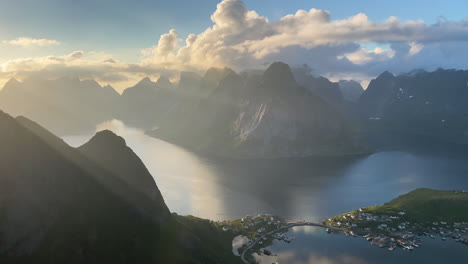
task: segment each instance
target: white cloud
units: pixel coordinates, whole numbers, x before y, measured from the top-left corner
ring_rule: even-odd
[[[371,61],[384,61],[393,58],[395,55],[395,51],[391,49],[385,49],[378,47],[377,47],[373,50],[369,50],[362,48],[352,53],[344,54],[344,58],[345,57],[350,61],[355,64],[361,65],[367,63]]]
[[[53,46],[60,45],[60,42],[56,40],[42,39],[37,39],[26,37],[22,37],[12,40],[6,40],[1,42],[4,44],[15,46],[28,47],[35,47],[33,46],[40,47]]]
[[[332,20],[329,12],[324,10],[300,10],[293,14],[287,15],[275,21],[271,21],[254,11],[249,11],[242,0],[224,0],[218,4],[216,10],[211,17],[213,25],[198,35],[190,34],[182,46],[177,45],[183,40],[175,41],[177,34],[170,33],[162,35],[158,44],[152,48],[152,52],[145,51],[143,65],[156,65],[163,68],[178,70],[190,68],[204,69],[214,66],[225,66],[240,70],[246,68],[260,68],[274,60],[282,60],[291,64],[308,64],[320,74],[330,75],[357,73],[363,75],[374,76],[387,69],[384,67],[396,68],[397,63],[411,59],[419,62],[410,64],[416,67],[424,67],[424,63],[415,58],[428,53],[431,48],[451,42],[468,44],[468,18],[460,21],[439,20],[436,24],[427,24],[422,21],[402,21],[395,17],[391,17],[381,22],[376,22],[369,19],[367,15],[361,13],[342,20]],[[375,43],[377,47],[372,50],[362,48],[365,43]],[[442,60],[439,52],[437,57],[443,65],[447,65],[447,60]],[[464,61],[457,64],[468,68],[468,62]],[[452,57],[456,62],[461,60]]]
[[[144,75],[170,75],[176,71],[183,70],[203,71],[210,67],[230,67],[237,70],[262,68],[274,61],[283,61],[292,65],[308,64],[317,73],[336,80],[340,78],[353,79],[364,82],[386,70],[397,73],[419,68],[431,70],[439,67],[450,68],[468,68],[468,53],[464,52],[468,43],[468,18],[457,21],[441,19],[434,24],[428,24],[421,21],[403,21],[395,17],[390,17],[383,21],[371,21],[367,15],[360,13],[345,19],[333,20],[329,11],[314,9],[298,11],[271,22],[253,10],[249,10],[242,0],[224,0],[218,4],[215,12],[211,15],[212,25],[199,34],[191,34],[183,39],[174,28],[162,35],[154,46],[143,50],[141,63],[132,64],[111,60],[111,56],[106,56],[78,51],[64,56],[28,58],[8,61],[0,65],[0,76],[37,73],[54,75],[75,71],[82,75],[125,84]],[[48,43],[53,45],[53,40],[34,40],[25,38],[17,43]],[[367,49],[369,42],[373,49]]]

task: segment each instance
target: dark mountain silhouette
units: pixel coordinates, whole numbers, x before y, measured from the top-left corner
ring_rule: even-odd
[[[200,90],[208,90],[212,92],[190,111],[183,120],[174,120],[174,125],[163,126],[148,134],[199,150],[222,155],[250,157],[270,157],[320,155],[349,151],[353,149],[352,130],[334,109],[322,99],[296,83],[295,79],[288,65],[283,63],[274,63],[260,76],[246,74],[238,75],[231,70],[225,68],[223,72],[213,70],[209,70],[205,76]]]
[[[207,221],[181,217],[170,214],[153,179],[139,159],[126,145],[123,139],[108,131],[101,132],[79,149],[72,148],[44,128],[24,117],[15,119],[5,113],[0,112],[0,213],[0,263],[236,263],[230,251],[230,241],[225,234]]]
[[[468,71],[450,70],[439,69],[433,72],[417,71],[397,76],[387,72],[384,73],[370,83],[368,88],[362,95],[359,102],[361,114],[375,127],[388,131],[395,131],[415,135],[425,135],[448,141],[463,143],[468,143],[468,107],[466,103],[468,99]]]
[[[57,134],[72,134],[93,129],[97,124],[114,118],[124,121],[127,125],[148,130],[158,129],[153,135],[200,150],[204,150],[233,155],[268,156],[297,156],[344,151],[355,144],[353,138],[358,126],[354,118],[355,106],[343,99],[338,85],[323,77],[315,77],[306,72],[293,73],[286,64],[274,63],[266,72],[250,71],[239,74],[228,68],[210,68],[202,78],[196,73],[182,72],[177,88],[164,75],[155,82],[146,77],[132,87],[128,88],[120,95],[110,86],[101,87],[95,81],[81,81],[76,78],[63,78],[56,80],[29,79],[22,83],[12,79],[0,93],[0,106],[4,106],[12,115],[23,115],[37,120]],[[310,133],[309,143],[319,139],[314,146],[300,143]],[[298,144],[296,147],[285,147],[290,143]],[[260,150],[267,144],[273,148]],[[37,98],[44,100],[45,104],[38,103]],[[257,145],[257,151],[253,151],[256,147],[247,148],[247,146]],[[262,126],[273,126],[263,131]],[[299,145],[303,146],[303,150],[298,150]]]
[[[164,118],[178,102],[177,92],[168,79],[164,77],[160,77],[157,82],[152,82],[147,76],[134,86],[124,90],[121,97],[116,115],[120,119],[129,125],[147,129],[154,128],[160,120]]]
[[[38,78],[29,78],[22,83],[13,79],[8,82],[0,92],[0,108],[14,116],[22,115],[32,119],[36,120],[50,129],[50,130],[59,135],[77,133],[93,129],[96,124],[107,120],[113,117],[114,108],[119,96],[111,87],[102,87],[96,82],[87,80],[81,81],[76,78],[63,78],[55,80],[45,80]]]
[[[185,92],[189,92],[199,87],[202,77],[196,73],[192,72],[181,72],[180,74],[180,78],[179,82],[178,89]]]
[[[363,87],[357,82],[352,80],[340,80],[338,83],[339,87],[344,99],[348,101],[355,102],[359,100],[359,98],[364,91]]]

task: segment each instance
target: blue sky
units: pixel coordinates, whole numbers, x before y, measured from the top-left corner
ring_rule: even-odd
[[[84,76],[124,87],[144,75],[170,74],[177,70],[204,70],[212,66],[226,66],[238,70],[245,68],[258,68],[278,59],[291,64],[307,64],[317,72],[332,79],[346,78],[367,81],[386,69],[398,73],[416,68],[433,69],[438,67],[453,68],[468,68],[468,53],[464,52],[468,42],[468,2],[464,0],[396,0],[388,1],[356,0],[352,1],[318,0],[313,1],[297,0],[180,0],[176,1],[158,0],[0,0],[0,84],[10,77],[24,78],[31,74],[40,74],[52,77],[75,70]],[[291,14],[295,14],[299,9],[308,11],[294,16],[285,23],[271,23]],[[118,64],[103,63],[113,58]],[[312,7],[320,11],[308,12]],[[117,84],[118,80],[127,80],[122,84]],[[356,15],[363,12],[366,16]],[[392,16],[398,18],[388,20]],[[217,18],[212,20],[214,13]]]
[[[79,48],[87,50],[113,50],[138,49],[152,45],[156,42],[160,35],[172,28],[177,28],[181,36],[191,33],[200,33],[211,24],[210,16],[214,11],[219,0],[178,0],[174,1],[160,0],[1,0],[0,5],[0,38],[4,40],[24,36],[39,38],[55,39],[64,43],[66,48]],[[287,14],[294,13],[300,9],[308,10],[312,8],[329,10],[333,19],[342,19],[363,12],[373,20],[382,20],[394,15],[404,20],[412,19],[417,20],[421,19],[428,23],[433,23],[441,16],[454,20],[459,20],[468,15],[468,2],[464,0],[452,0],[448,1],[434,0],[394,0],[390,1],[356,0],[352,1],[322,0],[308,1],[304,0],[244,0],[247,7],[270,19],[275,20]]]

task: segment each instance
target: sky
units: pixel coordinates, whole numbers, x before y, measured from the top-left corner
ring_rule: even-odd
[[[333,80],[350,79],[366,82],[386,70],[399,73],[421,68],[431,70],[441,67],[468,69],[468,2],[461,0],[432,1],[412,0],[375,1],[365,0],[344,1],[328,0],[202,0],[198,1],[188,0],[168,1],[150,0],[0,0],[0,86],[11,77],[23,79],[33,75],[40,75],[46,78],[55,78],[64,75],[76,75],[82,78],[94,78],[102,84],[110,84],[121,90],[145,76],[168,75],[176,79],[178,72],[184,70],[203,72],[210,67],[229,67],[239,71],[266,67],[271,62],[281,60],[293,66],[308,64],[315,74],[327,76]]]

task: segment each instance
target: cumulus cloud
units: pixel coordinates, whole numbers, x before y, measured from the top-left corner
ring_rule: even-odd
[[[142,50],[142,59],[139,63],[131,64],[112,60],[108,57],[95,55],[80,51],[61,56],[19,59],[1,63],[1,75],[28,74],[36,72],[53,75],[62,72],[78,71],[82,75],[110,81],[135,80],[144,75],[157,75],[162,74],[170,76],[181,70],[203,71],[210,67],[230,67],[236,70],[253,69],[262,69],[271,62],[283,61],[293,66],[306,64],[313,69],[315,74],[325,75],[333,80],[346,79],[353,79],[367,83],[369,79],[387,70],[397,73],[419,68],[430,70],[440,67],[449,68],[468,68],[468,53],[463,52],[468,42],[468,18],[457,21],[442,19],[433,24],[428,24],[422,21],[402,21],[394,16],[382,21],[373,21],[365,14],[360,13],[344,19],[333,20],[329,11],[315,9],[301,10],[272,21],[253,10],[249,10],[242,0],[222,0],[211,17],[212,25],[198,34],[190,34],[185,37],[179,35],[175,28],[160,36],[153,47]],[[39,45],[54,44],[54,40],[35,40],[21,37],[16,43],[35,43]]]
[[[367,15],[360,13],[345,19],[332,20],[329,11],[314,9],[297,11],[296,13],[287,15],[275,21],[271,21],[246,7],[242,0],[224,0],[218,4],[216,10],[211,17],[213,25],[198,35],[190,34],[181,47],[172,43],[183,43],[182,39],[175,41],[176,34],[169,33],[161,36],[159,43],[152,49],[157,52],[145,53],[144,64],[151,64],[173,69],[198,68],[205,69],[212,66],[226,66],[240,70],[246,68],[258,68],[276,60],[282,60],[291,64],[308,64],[320,74],[331,76],[355,73],[359,75],[375,75],[403,61],[413,60],[420,62],[409,64],[420,68],[426,65],[417,59],[425,54],[436,52],[437,61],[444,62],[440,52],[429,50],[438,48],[452,42],[468,44],[468,18],[460,21],[452,21],[441,19],[434,24],[427,24],[422,21],[402,21],[395,17],[391,17],[381,22],[376,22],[369,19]],[[373,42],[377,47],[370,51],[362,46]],[[468,67],[468,62],[453,65]],[[461,59],[452,58],[457,62]]]
[[[344,57],[345,57],[350,61],[355,64],[356,64],[360,65],[365,64],[371,61],[375,62],[376,61],[385,61],[394,57],[395,55],[395,51],[391,49],[385,49],[378,47],[377,47],[373,50],[368,50],[364,48],[360,48],[359,50],[352,53],[345,54]]]
[[[56,40],[42,39],[37,39],[26,37],[22,37],[12,40],[6,40],[1,42],[4,44],[10,45],[14,46],[29,47],[37,46],[35,47],[40,47],[53,46],[60,45],[60,42]]]

